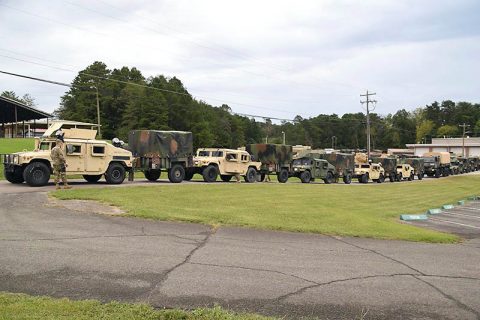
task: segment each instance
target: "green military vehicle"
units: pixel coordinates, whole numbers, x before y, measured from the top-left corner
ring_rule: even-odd
[[[445,177],[450,175],[450,154],[447,152],[429,152],[423,154],[425,172],[428,177],[433,177],[438,178],[441,176]]]
[[[388,178],[390,182],[393,182],[397,180],[397,161],[398,161],[396,157],[372,157],[372,162],[381,164],[383,168],[385,171],[385,178]]]
[[[422,180],[425,174],[425,160],[422,158],[404,157],[402,157],[398,159],[398,164],[409,164],[414,170],[414,175],[417,176],[418,180]]]
[[[259,171],[260,175],[260,181],[264,181],[267,174],[276,174],[279,182],[283,183],[287,182],[289,177],[291,174],[293,155],[293,149],[291,145],[269,144],[251,144],[246,146],[246,150],[251,156],[253,161],[257,161],[261,162],[261,167]]]
[[[189,168],[193,167],[193,140],[191,132],[175,131],[141,130],[134,130],[129,133],[128,140],[128,148],[133,154],[135,158],[134,163],[135,169],[143,171],[146,178],[150,181],[155,181],[159,179],[162,171],[166,171],[169,181],[173,183],[179,183],[185,180],[190,180],[193,176]]]
[[[469,157],[468,159],[470,166],[472,172],[480,170],[480,157],[474,156],[473,157]]]
[[[312,157],[304,157],[293,160],[292,169],[292,176],[296,177],[300,179],[302,183],[309,183],[317,179],[321,179],[327,184],[335,182],[335,178],[337,174],[335,166],[331,165],[328,161]]]
[[[334,152],[332,153],[322,153],[318,155],[318,158],[326,160],[336,168],[335,182],[338,182],[339,179],[342,178],[343,182],[347,184],[351,183],[353,175],[354,175],[355,167],[354,155],[351,153],[340,153]]]
[[[450,155],[450,174],[452,175],[456,175],[464,173],[465,167],[464,169],[465,161],[466,159],[462,157],[457,157],[457,155],[451,152]]]

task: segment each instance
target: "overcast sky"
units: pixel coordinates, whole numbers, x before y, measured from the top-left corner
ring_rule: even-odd
[[[377,93],[377,113],[388,114],[402,108],[411,110],[438,100],[451,99],[458,101],[480,102],[480,0],[393,1],[379,0],[346,1],[334,0],[271,1],[179,0],[157,1],[103,0],[88,1],[72,0],[25,1],[0,0],[0,70],[70,83],[78,72],[96,60],[103,61],[112,69],[124,66],[137,67],[147,77],[161,74],[180,78],[191,94],[214,105],[229,104],[234,112],[291,119],[296,115],[310,117],[319,114],[362,112],[359,95],[368,89]],[[53,112],[66,88],[0,74],[0,91],[12,90],[21,95],[28,93],[34,97],[40,109]]]

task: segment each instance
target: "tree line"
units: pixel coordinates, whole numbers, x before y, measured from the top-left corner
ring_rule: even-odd
[[[168,78],[162,75],[145,78],[139,69],[126,67],[110,70],[103,62],[94,62],[74,78],[71,89],[62,96],[59,108],[55,110],[55,115],[62,119],[97,123],[97,89],[99,99],[103,138],[109,139],[116,137],[126,140],[129,131],[135,129],[176,130],[193,132],[195,148],[202,147],[220,147],[237,148],[246,144],[263,142],[282,143],[284,131],[287,144],[298,145],[310,145],[316,148],[327,148],[362,149],[366,149],[366,116],[362,113],[348,113],[341,116],[335,114],[327,115],[323,114],[307,119],[297,116],[293,122],[274,123],[269,119],[262,121],[234,114],[228,105],[213,106],[192,96],[177,77]],[[480,104],[467,102],[455,102],[448,100],[440,103],[436,102],[410,111],[402,109],[393,114],[383,115],[371,113],[371,129],[372,145],[373,149],[404,148],[406,143],[429,143],[433,137],[457,137],[462,135],[462,129],[457,125],[465,123],[469,126],[469,136],[480,136]]]

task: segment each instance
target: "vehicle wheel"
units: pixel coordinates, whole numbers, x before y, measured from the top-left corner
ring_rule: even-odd
[[[438,171],[435,171],[434,177],[437,178],[439,178],[441,175],[440,171],[436,170]]]
[[[230,180],[234,177],[230,175],[221,175],[221,180],[225,182],[227,182],[232,181]]]
[[[15,167],[14,172],[7,172],[4,168],[4,175],[7,181],[14,184],[19,184],[24,182],[23,174],[22,169],[21,167]]]
[[[248,168],[247,172],[244,178],[245,181],[249,183],[253,183],[256,182],[257,178],[257,172],[255,168],[251,167],[249,168]]]
[[[331,184],[333,182],[334,178],[333,174],[331,172],[327,172],[326,178],[324,179],[324,183],[327,184]]]
[[[300,179],[302,183],[310,183],[311,179],[311,175],[310,171],[305,171],[300,174]]]
[[[215,166],[211,165],[208,165],[203,171],[202,175],[205,182],[215,182],[217,179],[218,174],[218,170]]]
[[[352,176],[349,174],[347,174],[343,176],[343,182],[346,184],[351,184],[352,180]]]
[[[408,179],[408,181],[413,181],[414,179],[414,173],[411,173],[411,174]]]
[[[189,170],[188,170],[186,171],[185,172],[184,180],[186,181],[190,181],[193,178],[194,174],[195,173]]]
[[[402,181],[403,177],[402,173],[398,173],[400,174],[397,174],[396,178],[398,182]]]
[[[383,174],[380,174],[379,179],[378,178],[377,183],[383,183],[385,180],[385,178]]]
[[[367,174],[363,174],[361,177],[361,181],[359,182],[364,183],[368,183],[369,177],[368,172]]]
[[[101,177],[101,175],[83,175],[84,179],[88,182],[91,183],[95,183],[99,181]]]
[[[41,162],[35,162],[30,164],[25,168],[24,175],[26,181],[28,185],[33,186],[43,186],[47,184],[50,178],[50,170],[47,165]]]
[[[161,175],[161,170],[151,169],[149,170],[144,171],[145,178],[150,181],[155,181],[159,179]]]
[[[390,174],[389,177],[389,181],[393,183],[394,181],[395,183],[396,178],[394,174]]]
[[[266,174],[264,173],[258,174],[257,172],[257,182],[264,182],[266,177]]]
[[[423,174],[419,173],[421,174],[418,174],[417,178],[418,176],[418,180],[422,180],[423,178]]]
[[[287,170],[285,169],[281,169],[279,173],[277,174],[277,178],[280,183],[286,183],[288,180],[289,175]]]
[[[168,178],[171,183],[179,183],[183,181],[185,176],[185,170],[183,166],[179,164],[176,164],[172,166],[168,172]]]
[[[105,178],[107,183],[110,184],[120,184],[124,182],[125,176],[126,171],[122,164],[116,163],[111,163],[108,168],[105,174]]]

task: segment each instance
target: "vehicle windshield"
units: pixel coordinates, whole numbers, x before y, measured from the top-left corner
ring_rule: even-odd
[[[39,150],[50,150],[50,143],[48,142],[41,142],[39,148]]]
[[[310,159],[304,158],[300,158],[302,159],[296,159],[293,161],[293,165],[311,165],[312,161]]]
[[[212,157],[223,157],[223,152],[221,151],[213,151],[212,153]]]
[[[368,168],[371,166],[367,164],[363,164],[362,166],[361,164],[361,168]]]
[[[202,157],[206,157],[210,156],[210,152],[208,151],[198,151],[198,156]]]

